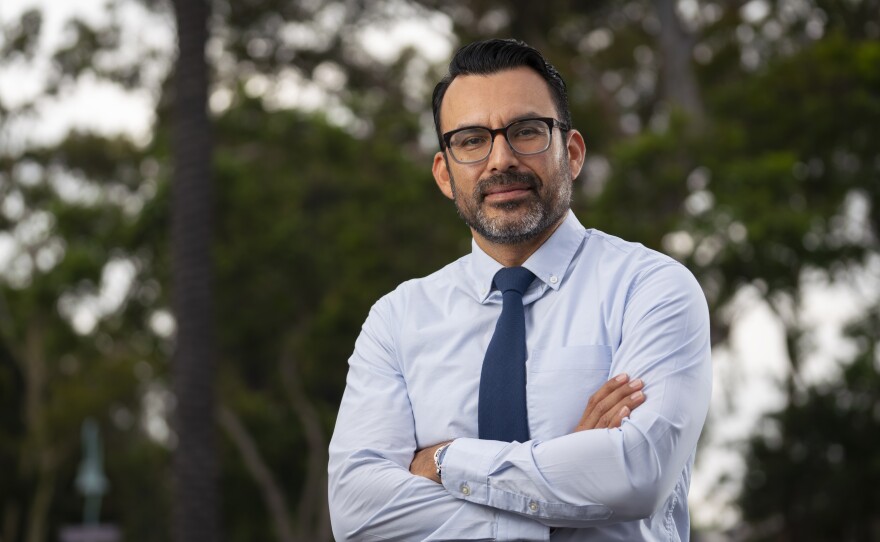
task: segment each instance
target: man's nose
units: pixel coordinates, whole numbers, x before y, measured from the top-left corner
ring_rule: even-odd
[[[493,171],[507,171],[518,167],[519,161],[517,154],[512,149],[503,133],[496,133],[494,137],[492,148],[488,158],[487,167]]]

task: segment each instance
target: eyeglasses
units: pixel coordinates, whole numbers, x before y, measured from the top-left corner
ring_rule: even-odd
[[[516,121],[502,128],[492,129],[477,126],[460,128],[443,134],[442,138],[447,148],[455,161],[462,164],[471,164],[485,160],[492,152],[494,141],[498,134],[502,134],[511,150],[520,155],[535,155],[546,151],[551,145],[553,127],[557,126],[562,132],[569,129],[565,124],[552,118],[530,118]]]

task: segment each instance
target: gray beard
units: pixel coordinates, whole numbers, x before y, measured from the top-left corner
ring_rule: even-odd
[[[540,190],[544,185],[536,175],[529,173],[501,173],[482,180],[476,184],[470,202],[462,202],[457,194],[454,180],[450,172],[451,185],[458,214],[470,228],[487,240],[495,244],[514,245],[534,239],[558,222],[569,211],[572,194],[572,183],[567,178],[558,183],[559,188],[555,193],[549,194],[551,201],[541,199]],[[503,186],[513,184],[527,184],[533,191],[532,196],[526,201],[505,202],[492,206],[497,209],[513,209],[524,206],[524,212],[517,216],[509,217],[502,216],[493,218],[487,216],[483,201],[484,195],[490,187]]]

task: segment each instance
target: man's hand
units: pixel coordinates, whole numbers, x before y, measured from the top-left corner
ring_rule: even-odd
[[[605,383],[595,394],[591,396],[580,421],[573,432],[595,429],[620,427],[622,420],[628,416],[637,407],[645,401],[645,395],[641,390],[644,386],[642,379],[630,380],[628,374],[621,374]]]
[[[415,475],[421,476],[429,479],[437,483],[442,482],[437,475],[434,460],[434,454],[437,449],[452,441],[446,441],[430,447],[417,451],[410,466],[410,472]]]

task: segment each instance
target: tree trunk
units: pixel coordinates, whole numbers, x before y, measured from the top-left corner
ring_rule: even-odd
[[[685,111],[699,126],[703,122],[704,114],[700,92],[692,66],[692,53],[693,45],[691,36],[686,34],[676,11],[676,2],[672,0],[654,0],[655,9],[661,24],[659,47],[662,57],[661,75],[663,84],[663,93],[667,101]]]
[[[176,397],[175,424],[178,442],[173,461],[174,485],[172,519],[173,539],[178,542],[215,542],[219,540],[218,522],[217,463],[214,408],[215,354],[213,319],[211,258],[212,204],[211,167],[212,145],[207,109],[208,72],[204,49],[208,36],[209,4],[207,0],[175,0],[179,50],[175,79],[175,122],[173,153],[175,166],[173,175],[171,216],[172,286],[173,305],[178,328],[172,372],[173,388]]]

